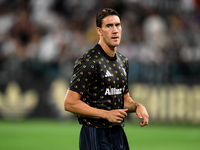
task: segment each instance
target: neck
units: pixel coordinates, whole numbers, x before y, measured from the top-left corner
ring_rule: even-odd
[[[108,56],[113,57],[115,56],[116,51],[116,47],[112,46],[108,46],[106,43],[102,42],[101,43],[101,39],[98,44],[99,44]]]

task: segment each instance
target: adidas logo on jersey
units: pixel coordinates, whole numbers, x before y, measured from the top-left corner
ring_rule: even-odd
[[[107,69],[105,77],[111,77],[112,75]]]

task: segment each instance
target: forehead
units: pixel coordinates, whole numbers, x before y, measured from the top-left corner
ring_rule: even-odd
[[[102,25],[111,24],[121,23],[120,22],[120,18],[116,15],[108,15],[110,16],[105,16],[107,17],[103,18],[102,23]]]

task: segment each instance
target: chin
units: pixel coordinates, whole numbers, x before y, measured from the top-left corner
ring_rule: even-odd
[[[114,43],[113,46],[115,47],[119,46],[120,43]]]
[[[112,43],[108,43],[106,44],[110,47],[115,47],[119,46],[120,42],[113,42]]]

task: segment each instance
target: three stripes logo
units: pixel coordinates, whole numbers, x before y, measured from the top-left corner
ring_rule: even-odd
[[[111,77],[112,75],[107,69],[105,77]]]

